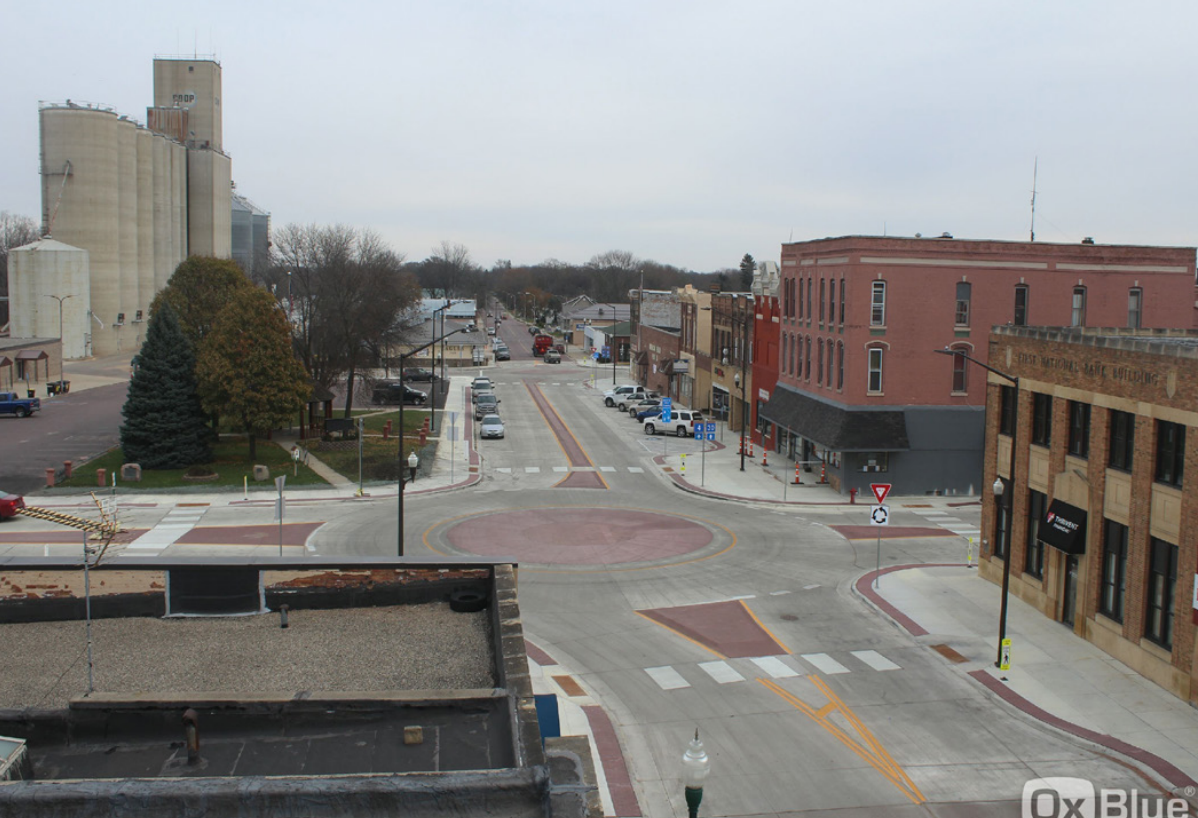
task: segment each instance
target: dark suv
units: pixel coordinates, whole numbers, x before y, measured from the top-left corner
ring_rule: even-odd
[[[428,370],[421,368],[403,368],[402,373],[403,379],[407,381],[427,381],[431,382],[434,378],[434,374]]]
[[[384,382],[376,385],[372,394],[372,403],[377,404],[397,404],[401,402],[407,404],[424,405],[427,401],[428,397],[426,393],[403,384],[392,382]]]

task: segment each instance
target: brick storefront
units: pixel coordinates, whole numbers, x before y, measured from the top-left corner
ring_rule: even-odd
[[[1190,604],[1198,565],[1198,502],[1192,497],[1198,466],[1198,331],[1020,327],[995,327],[989,338],[989,365],[1019,380],[1017,410],[1011,414],[1012,384],[996,374],[988,377],[984,486],[990,487],[997,476],[1007,480],[1010,502],[1010,591],[1181,698],[1198,702],[1195,680],[1195,612]],[[1084,533],[1069,547],[1082,552],[1073,556],[1044,543],[1040,577],[1029,525],[1033,503],[1062,517],[1084,520]],[[1001,584],[1003,563],[995,496],[987,490],[983,495],[981,576]],[[1038,514],[1040,537],[1054,537],[1048,515]],[[1163,609],[1169,591],[1172,604]]]

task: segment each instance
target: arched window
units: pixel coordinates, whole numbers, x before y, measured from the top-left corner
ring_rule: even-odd
[[[966,378],[968,369],[968,361],[963,354],[955,354],[952,356],[953,362],[952,389],[953,394],[963,394],[967,393],[967,382]],[[967,349],[960,347],[952,347],[955,352],[967,353]]]
[[[867,383],[867,393],[872,394],[881,394],[883,381],[883,353],[884,351],[882,347],[871,347],[867,349],[868,362]]]
[[[829,281],[829,315],[828,322],[830,327],[836,323],[836,282],[834,278]],[[831,385],[831,380],[829,377],[829,385]]]
[[[837,389],[842,391],[844,380],[844,347],[843,342],[837,342]]]
[[[818,386],[823,384],[824,366],[824,340],[820,338],[817,344],[818,348],[816,377]]]

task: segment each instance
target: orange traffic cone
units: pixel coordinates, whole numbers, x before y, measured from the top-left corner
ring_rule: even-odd
[[[768,450],[763,446],[763,456],[762,465],[763,467],[768,465]]]
[[[739,440],[738,447],[738,455],[744,454],[744,442],[743,438]]]
[[[748,442],[748,456],[750,459],[754,457],[753,444],[750,438]]]
[[[800,463],[796,461],[794,481],[794,485],[801,485],[801,479],[800,475],[801,467]]]
[[[827,482],[826,477],[826,464],[821,464],[821,468],[820,481],[821,484],[825,484]]]

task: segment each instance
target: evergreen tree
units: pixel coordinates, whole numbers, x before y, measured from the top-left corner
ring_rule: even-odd
[[[740,274],[741,290],[746,292],[751,290],[756,267],[756,263],[751,254],[746,253],[739,264]]]
[[[192,347],[183,333],[173,309],[165,304],[150,318],[145,342],[138,356],[138,366],[132,377],[123,411],[124,422],[120,428],[121,443],[126,461],[139,463],[143,469],[162,469],[181,468],[209,461],[211,457],[207,443],[210,435],[197,393]]]

